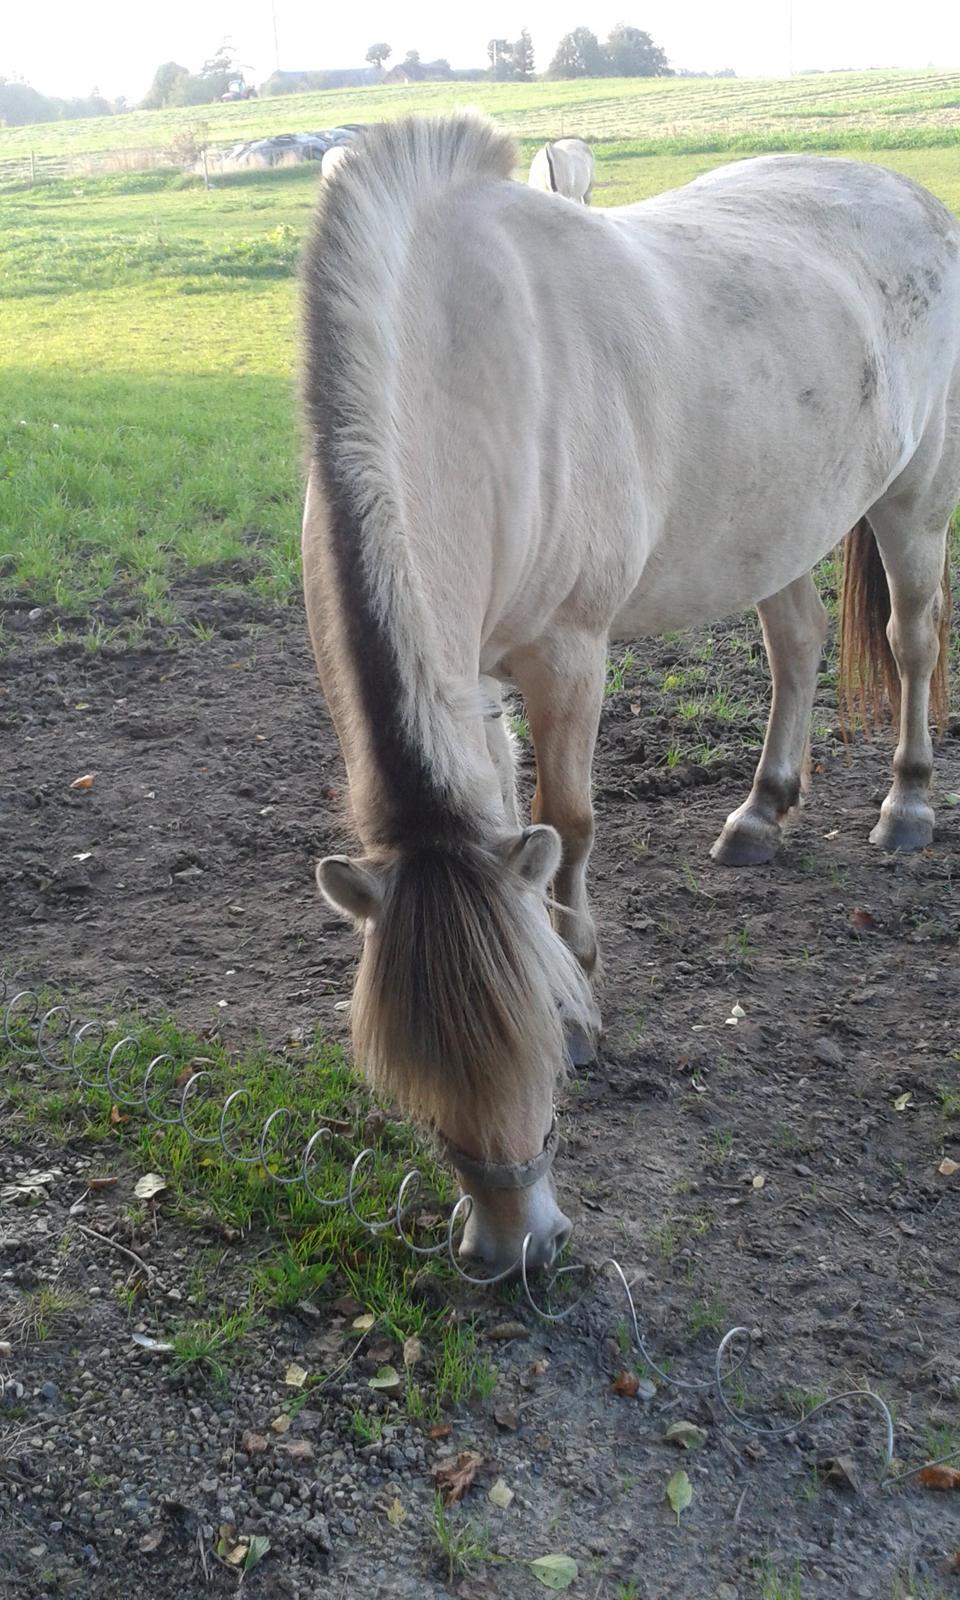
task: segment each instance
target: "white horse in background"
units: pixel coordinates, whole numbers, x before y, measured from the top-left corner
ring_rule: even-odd
[[[564,138],[545,144],[535,155],[531,164],[528,180],[529,187],[559,194],[572,201],[586,205],[590,205],[595,175],[595,163],[592,150],[586,142],[578,138]]]
[[[463,117],[387,122],[361,138],[333,184],[322,184],[317,227],[305,258],[305,400],[309,429],[309,474],[303,531],[305,597],[314,650],[344,757],[361,859],[329,858],[317,870],[322,893],[363,930],[363,952],[351,1010],[356,1056],[382,1091],[437,1130],[474,1202],[461,1247],[498,1271],[547,1265],[570,1230],[550,1188],[554,1088],[568,1038],[598,1025],[589,985],[598,953],[585,876],[593,835],[591,764],[603,698],[608,645],[758,609],[774,687],[767,733],[749,798],[727,818],[713,855],[736,867],[770,859],[798,798],[827,617],[810,574],[846,534],[843,652],[854,689],[885,676],[898,704],[899,738],[873,841],[884,851],[924,849],[933,839],[931,709],[943,711],[949,618],[944,579],[948,524],[960,495],[960,223],[911,179],[863,162],[788,155],[738,162],[638,205],[583,213],[513,181],[515,147],[489,122]],[[538,769],[532,828],[519,824],[507,735],[489,703],[504,682],[522,691]]]
[[[321,177],[327,181],[331,178],[348,158],[351,152],[351,144],[337,144],[329,147],[324,153],[321,159]]]

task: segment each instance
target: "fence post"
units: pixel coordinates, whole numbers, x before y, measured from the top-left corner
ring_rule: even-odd
[[[207,150],[205,145],[201,151],[202,164],[203,168],[204,184],[205,189],[209,189],[210,185],[207,162]]]
[[[30,154],[31,178],[31,185],[35,187],[36,181],[36,161],[34,152],[31,149]]]

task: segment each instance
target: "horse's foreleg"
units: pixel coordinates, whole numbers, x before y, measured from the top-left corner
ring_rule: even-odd
[[[783,824],[799,800],[816,681],[828,619],[809,573],[757,606],[772,678],[772,703],[763,749],[749,798],[731,814],[710,853],[715,861],[730,866],[753,865],[771,860],[778,847]]]
[[[591,796],[591,767],[603,696],[606,644],[604,638],[569,633],[539,641],[536,647],[511,660],[511,670],[524,697],[537,763],[537,785],[532,809],[534,821],[552,825],[560,835],[564,854],[554,887],[556,927],[587,973],[593,973],[598,955],[596,935],[586,889],[586,870],[593,839],[593,814]]]
[[[503,801],[504,819],[509,831],[520,832],[520,824],[517,806],[516,781],[513,741],[507,727],[502,705],[502,692],[500,684],[493,679],[481,678],[480,683],[481,692],[491,701],[491,707],[485,716],[484,729],[488,753],[497,775]]]

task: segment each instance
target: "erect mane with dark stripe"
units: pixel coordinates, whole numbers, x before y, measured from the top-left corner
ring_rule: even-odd
[[[552,144],[548,142],[544,147],[546,156],[551,187],[552,192],[558,193],[556,175],[553,159],[553,148]]]

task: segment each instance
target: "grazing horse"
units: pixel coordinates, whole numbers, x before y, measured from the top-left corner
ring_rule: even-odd
[[[564,138],[546,144],[536,153],[531,164],[528,180],[529,187],[559,194],[572,201],[586,205],[590,205],[595,175],[594,156],[588,144],[579,138]]]
[[[850,682],[874,668],[899,679],[899,733],[892,785],[871,838],[884,849],[918,849],[932,840],[930,697],[943,695],[946,528],[960,492],[960,225],[938,201],[910,180],[861,162],[786,155],[741,162],[639,205],[587,213],[512,182],[514,148],[489,122],[463,118],[393,122],[370,131],[321,196],[316,231],[306,253],[304,387],[310,454],[303,537],[306,606],[320,676],[343,751],[362,858],[331,857],[317,867],[321,892],[364,932],[352,1017],[356,1055],[378,1087],[439,1132],[474,1203],[462,1247],[497,1271],[510,1267],[528,1234],[530,1264],[548,1264],[570,1228],[552,1196],[553,1092],[568,1038],[590,1036],[598,1024],[589,986],[598,951],[584,880],[593,831],[590,775],[610,639],[656,634],[758,607],[774,686],[768,730],[750,797],[728,819],[713,852],[722,863],[767,861],[797,800],[826,620],[810,572],[848,530],[844,641]],[[532,827],[520,826],[499,688],[505,681],[523,692],[538,768]]]

